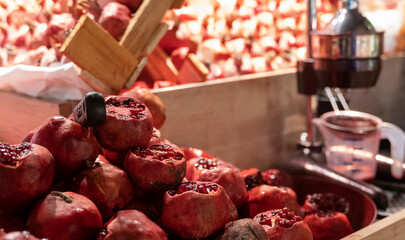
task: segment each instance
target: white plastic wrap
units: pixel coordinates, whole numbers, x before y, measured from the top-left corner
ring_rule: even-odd
[[[70,100],[80,100],[88,92],[93,91],[93,89],[82,80],[77,74],[74,63],[59,64],[55,64],[49,67],[41,67],[25,65],[18,65],[7,67],[0,67],[0,90],[10,91],[19,93],[34,97],[37,97],[47,99],[55,99],[63,101]]]

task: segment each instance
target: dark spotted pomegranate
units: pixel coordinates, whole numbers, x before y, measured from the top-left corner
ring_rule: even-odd
[[[266,232],[269,239],[273,240],[288,240],[293,239],[308,240],[312,240],[312,233],[308,225],[304,222],[302,217],[295,215],[294,212],[287,208],[283,208],[281,209],[276,209],[260,213],[254,217],[254,220],[261,224],[264,228]]]
[[[102,227],[102,217],[95,204],[84,196],[71,192],[52,192],[45,197],[45,198],[38,202],[32,210],[28,219],[26,229],[34,235],[38,237],[46,238],[49,240],[83,240],[96,239],[96,238]]]
[[[280,187],[265,185],[259,185],[261,186],[254,187],[249,193],[248,199],[243,207],[243,213],[246,217],[250,217],[252,218],[258,214],[267,211],[275,209],[281,209],[285,207],[290,209],[294,212],[299,213],[300,207],[297,201],[296,195],[294,191],[286,187],[280,188]]]
[[[216,158],[211,159],[207,158],[199,157],[194,159],[187,161],[187,168],[186,179],[190,181],[200,181],[217,183],[223,187],[230,198],[234,204],[237,208],[241,207],[247,199],[248,195],[246,188],[244,180],[240,172],[234,168],[229,167],[227,163]]]
[[[70,178],[79,173],[86,165],[86,161],[94,162],[99,154],[100,150],[97,140],[94,136],[88,129],[69,119],[61,116],[55,116],[48,119],[40,126],[31,138],[31,143],[34,143],[43,146],[49,150],[55,159],[55,178],[58,180]]]
[[[249,191],[253,188],[261,185],[266,183],[263,180],[260,170],[256,168],[251,168],[243,170],[242,169],[241,173],[244,179],[247,190]]]
[[[306,199],[302,207],[303,213],[305,215],[320,212],[326,213],[331,212],[341,212],[345,214],[349,213],[349,208],[350,206],[346,199],[335,194],[331,193],[316,193],[312,194],[306,195]]]
[[[124,171],[114,165],[97,162],[89,164],[87,168],[81,171],[79,175],[73,180],[71,190],[88,198],[97,206],[104,220],[108,220],[116,212],[121,209],[130,202],[133,196],[134,192],[133,186],[130,179]]]
[[[262,225],[252,219],[248,218],[243,218],[245,219],[241,219],[227,223],[225,226],[223,231],[219,233],[215,240],[238,240],[236,239],[243,240],[243,239],[250,240],[269,240],[266,232]]]
[[[118,212],[105,224],[103,232],[100,233],[98,240],[117,240],[122,239],[141,240],[145,239],[152,240],[167,240],[166,233],[160,227],[141,212],[136,210],[123,210]]]
[[[226,223],[236,220],[238,216],[236,208],[222,187],[218,184],[206,182],[186,182],[181,184],[176,190],[167,191],[164,196],[162,219],[162,224],[164,229],[177,236],[188,239],[195,239],[208,237],[224,227]]]
[[[93,132],[102,147],[112,151],[118,152],[127,150],[136,147],[146,147],[150,141],[153,129],[153,123],[152,116],[147,107],[137,100],[130,97],[116,96],[110,96],[105,98],[107,115],[104,123],[93,127]]]
[[[174,188],[180,184],[186,173],[186,164],[184,156],[181,150],[177,146],[170,144],[161,144],[157,145],[154,145],[149,148],[136,148],[128,152],[124,165],[124,169],[132,180],[135,186],[149,193],[162,193],[167,190]]]
[[[27,143],[23,143],[18,145],[10,145],[6,143],[0,143],[0,211],[22,211],[34,204],[34,202],[48,192],[51,188],[54,176],[55,169],[55,165],[53,157],[47,149],[39,145]]]

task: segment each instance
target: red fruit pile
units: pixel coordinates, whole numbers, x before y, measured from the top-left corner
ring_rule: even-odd
[[[58,116],[51,117],[27,135],[23,144],[14,145],[0,142],[0,228],[8,233],[0,231],[0,239],[32,239],[65,240],[162,239],[199,239],[203,238],[222,239],[293,239],[334,239],[331,235],[342,237],[353,231],[345,214],[349,211],[347,200],[328,193],[310,195],[302,207],[298,204],[291,176],[277,168],[262,172],[258,169],[252,168],[240,171],[237,167],[196,148],[181,148],[163,138],[159,130],[165,118],[163,108],[148,95],[148,104],[130,96],[110,96],[105,98],[107,114],[105,123],[93,126],[83,126],[69,118]],[[155,114],[160,120],[154,121],[147,104],[155,107]],[[301,216],[294,215],[301,211]]]

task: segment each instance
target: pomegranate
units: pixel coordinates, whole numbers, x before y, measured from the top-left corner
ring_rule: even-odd
[[[152,117],[147,107],[143,104],[133,98],[121,96],[110,96],[105,98],[107,114],[106,121],[102,124],[93,127],[93,131],[101,146],[111,151],[117,151],[115,152],[125,151],[131,148],[138,147],[143,147],[147,146],[151,139],[153,128]]]
[[[32,137],[36,131],[38,129],[34,129],[32,130],[27,134],[25,136],[22,141],[22,143],[25,142],[30,142]]]
[[[31,138],[31,142],[45,147],[51,152],[55,160],[55,177],[57,180],[62,179],[66,179],[75,175],[85,166],[86,161],[95,161],[99,153],[99,145],[96,139],[90,131],[79,124],[67,118],[60,116],[55,116],[46,120],[37,130]]]
[[[190,180],[195,173],[195,172],[201,169],[214,169],[218,167],[226,167],[231,168],[239,173],[240,171],[238,168],[231,164],[227,162],[221,160],[217,158],[196,157],[187,161],[193,161],[193,164],[187,164],[186,178]],[[197,163],[201,162],[201,164]],[[195,165],[197,164],[197,168]]]
[[[272,240],[288,240],[292,239],[309,240],[313,239],[312,233],[308,225],[304,222],[302,217],[295,215],[294,212],[287,208],[281,209],[275,209],[261,213],[260,213],[254,217],[254,220],[263,225],[269,239]]]
[[[244,179],[247,190],[249,191],[253,188],[261,185],[265,183],[263,180],[260,170],[256,168],[250,168],[241,171],[242,176]]]
[[[244,180],[240,172],[233,169],[227,166],[226,163],[221,163],[222,161],[216,158],[212,159],[204,158],[200,157],[191,160],[187,162],[187,170],[193,167],[192,175],[186,174],[186,178],[190,181],[201,181],[217,183],[223,187],[230,198],[236,207],[237,208],[241,207],[247,199],[248,195]]]
[[[238,239],[261,240],[267,240],[269,239],[262,225],[250,218],[246,218],[230,222],[226,224],[224,230],[214,239],[219,240],[232,240]]]
[[[0,143],[0,211],[22,211],[28,208],[37,200],[50,190],[54,178],[55,166],[54,160],[50,152],[42,146],[25,142],[18,145],[10,145],[6,143]]]
[[[238,216],[236,208],[222,187],[218,184],[207,182],[186,182],[181,184],[176,190],[167,191],[164,196],[162,218],[161,218],[164,229],[180,237],[188,239],[192,239],[208,237],[225,226],[226,223],[236,220]]]
[[[166,234],[160,227],[141,212],[136,210],[121,210],[109,221],[104,225],[104,231],[99,234],[98,240],[118,240],[122,239],[141,240],[145,239],[152,240],[167,240]]]
[[[32,210],[28,219],[26,229],[36,236],[46,238],[49,240],[82,240],[95,239],[102,227],[102,217],[95,204],[87,198],[79,194],[71,192],[51,192],[42,200],[38,202]]]
[[[128,153],[124,164],[124,168],[132,180],[135,186],[150,193],[159,193],[174,188],[180,184],[186,173],[186,164],[184,156],[181,150],[175,145],[166,144],[160,145],[154,145],[149,148],[135,148]]]
[[[102,9],[100,17],[98,21],[101,26],[113,37],[118,41],[124,33],[129,23],[131,18],[131,14],[130,9],[126,6],[120,3],[116,2],[110,2]]]
[[[25,212],[19,213],[21,212],[4,212],[0,211],[0,230],[2,229],[7,232],[16,231],[20,231],[24,230],[26,213]]]
[[[284,186],[288,187],[293,188],[293,179],[291,175],[284,171],[279,169],[269,169],[261,173],[263,179],[268,185],[275,186]]]
[[[353,232],[353,229],[346,215],[349,211],[349,203],[344,198],[332,193],[314,193],[306,196],[306,199],[301,210],[301,215],[304,216],[304,220],[309,226],[313,233],[315,240],[339,239]]]
[[[299,212],[300,208],[299,204],[297,202],[296,194],[292,189],[266,185],[261,185],[251,189],[248,195],[248,199],[243,207],[243,214],[247,216],[252,218],[258,214],[267,211],[275,209],[281,209],[285,207],[289,208],[294,212]]]
[[[14,231],[3,235],[1,233],[0,236],[0,240],[39,240],[39,239],[32,235],[27,231],[21,231],[23,232],[18,231]]]
[[[199,157],[209,158],[213,158],[214,157],[200,149],[196,148],[188,147],[190,148],[181,147],[181,150],[184,152],[186,160],[187,161],[194,158]]]
[[[313,240],[335,240],[340,239],[354,232],[353,231],[352,227],[346,215],[340,212],[319,212],[309,215],[305,216],[304,221],[307,223],[313,234]]]
[[[149,89],[143,88],[134,88],[127,91],[125,92],[121,95],[134,98],[146,105],[150,112],[151,112],[153,119],[153,126],[158,129],[160,129],[163,125],[166,119],[166,110],[165,106],[159,97],[152,93]]]
[[[102,148],[102,151],[103,155],[105,158],[107,160],[112,164],[120,168],[124,168],[124,164],[125,158],[128,152],[128,150],[117,152],[108,150],[104,148]]]
[[[150,219],[154,221],[158,219],[161,215],[161,209],[159,209],[158,205],[161,205],[156,203],[157,198],[156,200],[153,195],[153,197],[146,197],[134,196],[134,198],[122,209],[129,210],[136,210],[141,212],[147,216]]]
[[[160,131],[154,127],[153,130],[151,139],[148,145],[148,147],[153,146],[151,145],[156,145],[166,140],[162,140]]]
[[[318,212],[341,212],[345,214],[347,214],[349,211],[350,206],[346,199],[337,195],[333,193],[313,193],[315,194],[310,194],[306,196],[306,199],[302,207],[303,214],[304,216],[310,214]]]
[[[131,181],[125,172],[119,168],[113,165],[98,162],[90,163],[87,169],[82,170],[80,174],[73,180],[72,186],[71,190],[90,199],[96,205],[104,220],[111,218],[114,213],[122,208],[131,201],[134,190]]]

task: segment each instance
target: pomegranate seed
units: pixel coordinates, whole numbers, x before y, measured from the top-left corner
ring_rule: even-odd
[[[0,143],[0,163],[7,164],[5,165],[15,166],[20,162],[19,155],[31,149],[31,145],[28,143],[24,143],[13,147],[6,143]]]
[[[200,157],[195,164],[195,167],[198,169],[206,169],[211,170],[217,168],[217,162],[216,160]]]
[[[207,194],[213,191],[217,191],[218,187],[218,185],[210,183],[198,183],[198,184],[195,182],[188,182],[180,184],[177,190],[174,190],[168,191],[168,194],[172,196],[183,193],[189,191],[193,191],[204,194]]]
[[[109,99],[106,103],[106,105],[110,106],[114,106],[117,107],[121,106],[120,102],[117,100],[113,98]]]

